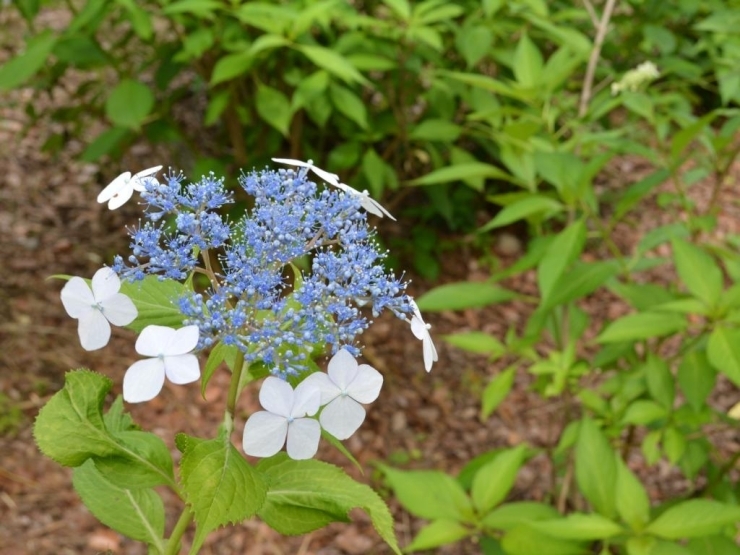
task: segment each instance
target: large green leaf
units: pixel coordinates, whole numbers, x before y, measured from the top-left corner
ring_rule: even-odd
[[[580,424],[578,438],[575,451],[575,468],[576,480],[580,490],[586,498],[599,513],[608,518],[614,518],[616,514],[616,491],[617,469],[615,461],[615,454],[606,437],[593,420],[584,417]]]
[[[481,307],[506,301],[516,297],[515,293],[492,283],[480,282],[459,282],[439,286],[429,291],[417,299],[416,302],[420,310],[428,311],[459,310]]]
[[[393,521],[389,510],[380,497],[369,486],[354,481],[339,468],[317,460],[291,460],[283,453],[269,459],[263,459],[257,469],[263,473],[269,485],[265,505],[258,511],[258,516],[281,534],[304,534],[334,521],[348,522],[348,513],[352,508],[359,507],[369,515],[375,529],[396,554],[400,554],[393,528]]]
[[[164,504],[159,495],[152,489],[128,488],[117,486],[108,481],[96,468],[92,460],[89,460],[81,466],[75,469],[72,476],[73,485],[88,510],[105,525],[128,537],[154,546],[158,553],[163,552],[163,540],[165,521]]]
[[[134,282],[122,281],[121,286],[121,293],[130,296],[138,311],[138,317],[126,327],[140,333],[147,325],[158,325],[178,328],[182,326],[184,316],[178,308],[177,302],[186,292],[185,286],[179,282],[172,280],[161,280],[156,276],[147,276],[143,280]]]
[[[690,538],[716,534],[726,526],[740,522],[740,507],[736,505],[731,505],[708,499],[692,499],[676,504],[668,509],[647,526],[645,532],[667,539]]]

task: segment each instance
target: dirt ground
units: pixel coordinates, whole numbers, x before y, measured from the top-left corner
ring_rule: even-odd
[[[1,102],[0,111],[0,555],[59,555],[97,553],[142,554],[142,547],[103,527],[87,512],[71,487],[71,472],[39,454],[32,439],[31,427],[40,407],[62,386],[66,370],[87,366],[114,379],[114,393],[120,393],[123,373],[136,358],[133,334],[116,328],[108,348],[88,353],[79,346],[75,322],[66,315],[59,299],[60,281],[47,278],[55,273],[88,276],[128,247],[124,226],[136,223],[138,208],[133,202],[114,212],[94,201],[99,190],[117,173],[169,162],[145,150],[135,151],[120,165],[105,167],[77,163],[65,155],[54,158],[39,153],[47,134],[38,127],[19,139],[24,117],[11,103]],[[388,461],[401,467],[432,468],[457,473],[470,458],[493,448],[517,445],[525,441],[535,447],[550,447],[558,443],[560,406],[558,401],[543,400],[528,390],[529,378],[521,372],[513,391],[494,416],[482,423],[478,420],[480,391],[500,367],[446,346],[440,336],[456,331],[482,330],[501,337],[510,326],[521,326],[528,312],[526,305],[515,301],[483,310],[429,315],[441,359],[430,374],[424,373],[420,343],[412,337],[406,325],[392,317],[381,317],[365,336],[365,358],[386,376],[380,399],[369,408],[365,425],[346,444],[366,470],[365,480],[380,487],[372,461]],[[351,524],[337,524],[305,536],[284,538],[256,519],[213,534],[202,551],[206,554],[285,555],[348,555],[389,553],[362,512],[356,511]],[[210,384],[207,403],[200,397],[198,385],[167,386],[153,402],[127,406],[139,424],[163,437],[177,457],[172,438],[176,432],[212,436],[221,418],[229,377],[221,371]],[[513,497],[540,501],[552,487],[552,471],[544,457],[536,457],[520,472]],[[441,281],[482,280],[489,274],[476,253],[460,250],[445,258]],[[628,248],[643,229],[666,223],[666,215],[653,203],[644,203],[633,227],[619,227],[616,240]],[[678,474],[662,464],[642,472],[654,501],[685,486]],[[593,296],[583,307],[599,321],[625,313],[625,305],[607,294]],[[739,223],[736,186],[726,187],[719,233],[737,233]],[[421,525],[391,501],[399,541],[406,545]],[[646,171],[646,167],[626,160],[615,165],[613,178],[624,184]],[[504,252],[515,252],[521,247],[516,237],[500,238],[493,254],[510,263]],[[726,410],[737,400],[737,390],[725,384],[712,401]],[[411,231],[401,217],[399,223],[381,222],[383,235],[403,237]],[[317,456],[355,472],[343,457],[325,443]],[[535,292],[534,276],[527,273],[509,286],[523,292]],[[476,545],[464,544],[438,550],[442,555],[477,553]],[[242,416],[258,408],[255,394],[242,400]],[[433,285],[415,278],[409,290],[416,296]],[[709,183],[691,188],[699,202],[708,196]],[[724,447],[732,452],[740,448],[737,437],[728,436]],[[169,530],[177,517],[172,499],[168,499]],[[602,255],[597,245],[590,256]]]

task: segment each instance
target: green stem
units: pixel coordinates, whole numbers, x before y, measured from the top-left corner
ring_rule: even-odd
[[[230,383],[227,401],[227,410],[232,419],[235,413],[236,402],[238,397],[240,384],[244,361],[244,354],[239,350],[237,353]]]
[[[192,521],[192,514],[188,507],[185,507],[179,518],[165,547],[164,555],[176,555],[179,551],[182,537]]]

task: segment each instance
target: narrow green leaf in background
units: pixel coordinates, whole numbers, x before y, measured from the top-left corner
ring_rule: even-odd
[[[495,166],[479,162],[468,162],[448,166],[435,170],[419,178],[413,180],[409,182],[412,185],[432,185],[460,181],[475,178],[490,178],[506,180],[511,180],[511,178],[506,172]]]
[[[728,328],[720,325],[713,330],[710,336],[707,347],[708,360],[717,370],[725,374],[736,385],[740,386],[740,331],[736,328]]]
[[[405,551],[414,551],[430,549],[459,541],[473,534],[473,529],[464,526],[457,521],[440,519],[435,520],[421,529],[410,544],[405,547]]]
[[[23,84],[47,63],[47,59],[55,44],[57,38],[52,32],[47,30],[42,32],[27,41],[25,51],[11,58],[4,64],[0,68],[0,91],[13,89]]]
[[[499,356],[505,352],[505,347],[498,339],[490,334],[479,331],[467,331],[442,336],[445,341],[454,346],[463,350],[479,354],[491,356]]]
[[[596,511],[608,518],[614,518],[616,514],[616,487],[617,471],[614,452],[606,437],[593,420],[584,417],[581,421],[575,452],[575,468],[576,480],[580,490]]]
[[[482,396],[481,420],[488,418],[508,395],[513,385],[516,372],[516,366],[511,366],[493,378],[486,387]]]
[[[261,84],[258,85],[255,100],[255,107],[260,117],[272,127],[279,131],[284,136],[288,136],[292,113],[290,101],[280,90]]]
[[[642,484],[634,474],[626,465],[619,456],[615,456],[617,470],[616,491],[615,503],[617,511],[622,520],[632,528],[635,532],[640,532],[647,523],[650,517],[650,502],[646,491]]]
[[[672,244],[675,264],[679,276],[690,292],[711,308],[715,306],[723,290],[723,279],[721,270],[713,258],[697,246],[681,239],[673,239]]]
[[[643,312],[622,317],[607,325],[606,329],[596,338],[597,342],[608,343],[626,341],[638,341],[667,335],[684,330],[687,326],[686,319],[675,314],[654,312]]]
[[[506,301],[516,297],[515,293],[492,283],[482,282],[458,282],[439,286],[429,291],[417,299],[416,302],[420,310],[429,311],[458,310],[481,307]]]
[[[329,93],[332,103],[337,110],[352,121],[356,123],[361,129],[367,129],[368,126],[366,106],[358,96],[348,88],[335,84],[330,84]]]
[[[479,229],[480,232],[488,231],[495,228],[502,227],[534,215],[544,214],[551,215],[562,211],[564,207],[561,203],[554,199],[540,195],[530,195],[520,200],[506,206],[490,221]]]
[[[472,501],[478,512],[483,514],[488,512],[505,499],[514,484],[518,472],[524,461],[526,453],[526,445],[521,445],[515,448],[502,451],[489,463],[480,468],[474,477],[471,492]]]
[[[695,411],[699,411],[704,404],[709,394],[714,388],[716,377],[716,371],[710,363],[705,350],[694,350],[687,353],[682,359],[677,372],[677,381],[688,403]]]
[[[723,527],[740,522],[740,507],[708,499],[693,499],[676,504],[669,508],[648,525],[645,532],[667,539],[674,539],[698,537],[719,533]]]
[[[607,539],[624,533],[623,528],[611,520],[598,514],[571,513],[564,518],[538,522],[529,524],[531,527],[550,536],[557,538],[577,540],[592,540]]]
[[[538,265],[537,278],[543,302],[549,297],[553,287],[565,270],[582,252],[586,237],[586,228],[583,220],[576,220],[557,235]]]

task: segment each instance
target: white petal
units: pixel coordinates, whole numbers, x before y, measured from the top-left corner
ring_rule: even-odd
[[[438,361],[438,356],[437,352],[430,335],[427,332],[427,336],[423,340],[423,354],[425,369],[428,372],[430,372],[434,361],[435,362]]]
[[[134,189],[133,183],[129,182],[125,187],[120,190],[117,194],[113,196],[108,203],[108,207],[110,210],[114,210],[118,208],[127,202],[131,197],[133,195]]]
[[[162,169],[162,164],[157,166],[151,167],[136,173],[133,177],[135,180],[140,178],[154,175]]]
[[[97,203],[104,203],[110,200],[124,188],[131,178],[131,172],[124,172],[118,176],[105,187],[99,194],[97,198]]]
[[[285,441],[288,430],[287,420],[284,418],[265,411],[260,411],[251,415],[245,425],[243,436],[243,450],[249,455],[261,457],[268,457],[277,453],[282,447]]]
[[[272,158],[272,161],[283,164],[295,166],[300,167],[306,167],[310,168],[313,164],[294,159],[278,158]]]
[[[186,354],[194,350],[197,345],[199,337],[199,328],[195,325],[190,325],[176,330],[169,343],[165,345],[163,352],[166,356]]]
[[[260,390],[259,397],[260,403],[265,410],[285,418],[290,416],[294,398],[294,394],[293,389],[290,384],[278,378],[270,376],[265,379]]]
[[[383,382],[383,376],[375,369],[367,364],[359,365],[358,374],[353,381],[348,385],[347,390],[348,395],[360,403],[366,404],[375,401],[379,395]]]
[[[117,326],[124,326],[129,324],[138,317],[138,312],[132,300],[127,296],[121,293],[117,294],[101,302],[100,305],[102,307],[104,316],[108,319],[109,322]]]
[[[110,338],[111,332],[110,324],[99,310],[94,309],[80,316],[78,326],[78,333],[81,344],[84,349],[90,351],[99,349],[107,345]]]
[[[356,401],[348,397],[344,397],[340,396],[326,406],[323,410],[320,416],[321,427],[338,439],[343,440],[349,438],[360,426],[364,420],[366,414],[364,408]]]
[[[315,372],[304,379],[302,383],[306,383],[319,388],[321,395],[320,405],[325,405],[341,394],[340,388],[330,379],[328,375],[322,372]]]
[[[304,381],[297,386],[295,390],[293,404],[289,415],[294,418],[298,418],[306,416],[313,416],[317,412],[321,405],[321,392],[319,388],[311,384]]]
[[[279,158],[271,158],[275,162],[300,167],[308,168],[327,183],[338,187],[340,183],[339,177],[338,175],[314,166],[312,160],[305,162],[299,160]]]
[[[93,310],[98,310],[93,307],[96,303],[92,292],[86,281],[79,277],[72,277],[65,285],[62,289],[60,295],[63,306],[70,317],[75,318],[79,318],[83,315]]]
[[[118,293],[120,289],[120,280],[115,272],[110,267],[105,267],[97,270],[92,279],[92,291],[96,301],[100,302]]]
[[[166,376],[172,383],[179,384],[185,384],[195,382],[200,376],[199,363],[197,357],[191,354],[183,354],[185,355],[167,356],[164,357],[164,364]]]
[[[176,330],[165,326],[153,325],[149,325],[142,331],[136,341],[135,348],[138,353],[147,356],[155,357],[164,353],[164,348],[171,343],[175,335]]]
[[[158,182],[155,178],[149,177],[154,175],[162,169],[162,165],[158,165],[141,171],[133,175],[131,182],[133,189],[139,192],[142,192],[146,190],[145,182],[149,179],[153,179]]]
[[[362,205],[367,211],[376,215],[382,218],[384,215],[395,221],[397,219],[391,215],[389,211],[382,206],[379,202],[365,194]]]
[[[288,425],[287,440],[287,451],[290,458],[297,460],[310,459],[316,454],[318,447],[321,427],[318,421],[308,418],[301,418],[295,420]]]
[[[346,389],[347,385],[354,380],[358,370],[358,364],[355,358],[345,349],[340,349],[330,360],[328,364],[328,374],[331,380],[342,390]]]
[[[428,336],[429,332],[427,326],[418,316],[414,315],[411,319],[410,323],[412,332],[417,339],[423,340],[425,336]]]
[[[132,403],[149,401],[155,397],[161,390],[164,383],[165,376],[164,363],[159,359],[153,358],[135,362],[127,370],[123,380],[123,394],[124,400]]]

